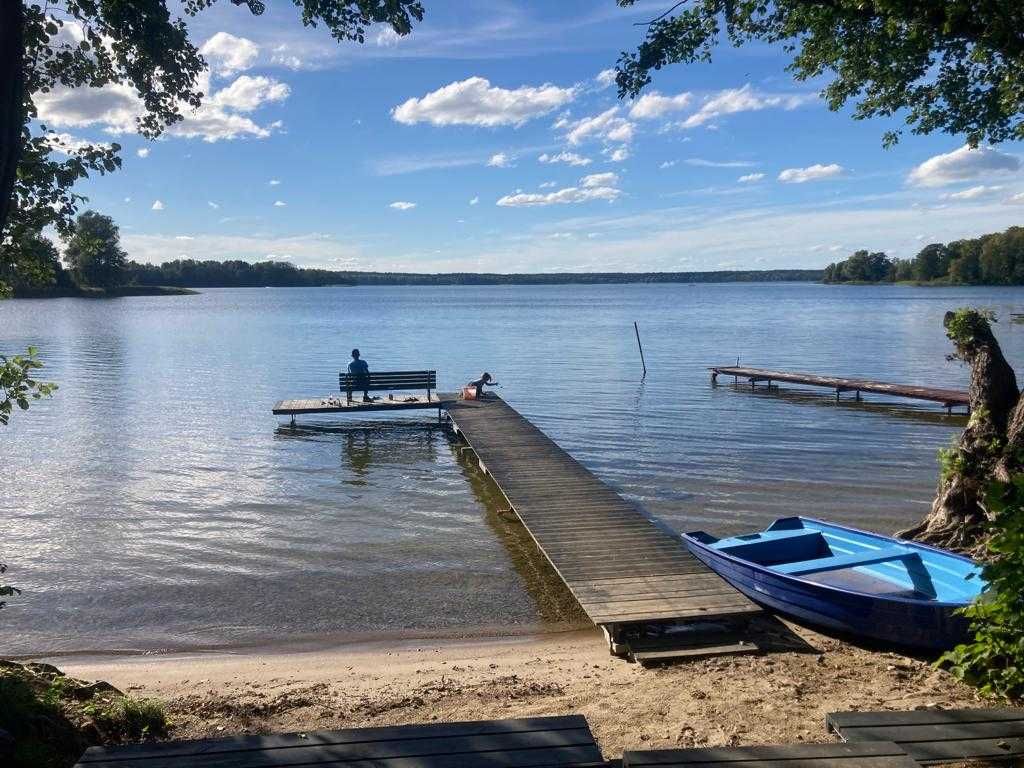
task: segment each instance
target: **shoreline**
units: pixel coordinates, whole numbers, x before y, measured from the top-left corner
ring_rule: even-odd
[[[1,658],[21,663],[42,662],[60,666],[106,662],[116,660],[127,662],[132,659],[156,660],[200,656],[218,656],[231,657],[249,655],[290,656],[304,654],[363,650],[384,647],[402,647],[427,644],[448,645],[525,642],[595,631],[591,625],[566,623],[558,625],[477,626],[433,631],[421,629],[375,631],[309,635],[299,635],[275,641],[267,638],[245,642],[160,648],[120,648],[30,652],[11,654],[0,653]]]
[[[59,664],[72,677],[106,680],[130,695],[163,700],[172,725],[169,738],[176,740],[277,732],[294,732],[415,723],[493,719],[578,713],[586,716],[605,755],[613,757],[630,748],[664,748],[835,741],[824,729],[824,716],[831,711],[874,708],[970,707],[983,705],[975,691],[922,660],[890,652],[866,649],[789,624],[785,625],[801,642],[757,655],[710,658],[649,669],[610,656],[606,644],[597,629],[538,636],[436,641],[381,641],[317,651],[274,653],[206,653],[65,660]]]

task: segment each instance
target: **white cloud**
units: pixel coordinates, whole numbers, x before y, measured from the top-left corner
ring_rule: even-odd
[[[212,201],[208,201],[208,206],[213,209],[219,209],[220,207],[219,203]]]
[[[390,48],[396,46],[402,41],[402,36],[395,32],[393,28],[389,27],[385,27],[375,38],[375,42],[378,47],[383,47]]]
[[[200,47],[199,51],[206,59],[213,75],[221,77],[228,77],[253,67],[259,53],[259,47],[251,40],[221,31],[215,34]]]
[[[165,204],[161,200],[157,199],[152,203],[151,209],[155,211],[161,211],[165,209]]]
[[[616,71],[613,69],[604,69],[598,73],[595,79],[596,82],[601,89],[605,89],[615,84],[616,78]]]
[[[539,188],[544,189],[549,188],[553,188],[557,186],[557,182],[553,181],[546,181],[539,184]]]
[[[480,199],[479,196],[475,196],[469,200],[469,205],[474,206],[478,204]]]
[[[778,180],[785,183],[804,183],[812,181],[824,180],[841,176],[846,172],[841,165],[832,163],[828,165],[816,164],[803,168],[796,168],[784,169],[778,176]]]
[[[913,169],[907,178],[909,182],[918,186],[931,187],[942,186],[957,182],[990,176],[1018,172],[1021,167],[1021,160],[1016,156],[1001,152],[989,146],[980,146],[974,149],[966,145],[949,153],[937,155],[925,161]]]
[[[766,94],[757,92],[749,84],[740,88],[723,90],[708,98],[697,112],[685,119],[679,126],[686,128],[695,128],[722,116],[741,112],[754,111],[775,107],[791,110],[814,100],[814,96],[803,94]]]
[[[52,151],[67,155],[79,152],[88,147],[93,146],[104,148],[109,148],[110,144],[103,142],[97,142],[79,138],[68,133],[47,134],[47,141]]]
[[[618,177],[616,173],[612,172],[606,172],[604,173],[591,174],[581,178],[580,185],[586,188],[601,187],[616,186],[618,182]]]
[[[273,203],[274,207],[286,207],[287,203],[281,200],[277,200]]]
[[[524,86],[514,89],[506,89],[494,86],[486,79],[478,76],[454,82],[418,98],[411,98],[392,110],[393,120],[409,125],[425,122],[440,126],[453,125],[470,125],[488,127],[511,125],[520,126],[530,120],[548,113],[572,101],[576,94],[575,89],[546,84],[536,87]]]
[[[584,166],[589,165],[592,161],[591,159],[574,152],[563,151],[556,154],[550,154],[546,153],[542,154],[538,157],[538,162],[550,164],[563,163],[574,166]]]
[[[619,115],[620,109],[617,105],[599,114],[573,122],[568,122],[565,127],[569,129],[566,138],[571,144],[576,145],[588,139],[595,138],[622,143],[627,143],[632,140],[635,125]]]
[[[389,204],[390,208],[398,210],[403,211],[409,210],[417,207],[417,203],[405,201],[396,201]]]
[[[201,108],[217,107],[236,110],[240,112],[251,112],[267,103],[280,102],[288,98],[290,89],[288,85],[264,76],[252,76],[244,75],[239,77],[228,86],[213,94]]]
[[[692,102],[692,93],[683,92],[673,96],[666,96],[656,91],[652,91],[642,96],[634,102],[629,112],[629,116],[634,119],[655,119],[670,113],[684,110]]]
[[[272,179],[267,183],[271,186],[277,186],[281,184],[281,181],[277,179]]]
[[[303,58],[291,52],[291,48],[286,44],[280,44],[273,49],[270,60],[272,64],[285,67],[294,71],[300,70],[306,67],[306,63]]]
[[[942,195],[942,199],[967,200],[972,200],[984,197],[989,197],[1006,188],[1001,185],[988,186],[984,185],[978,185],[958,192]]]
[[[145,147],[137,149],[136,153],[139,158],[147,158],[150,154],[150,148]]]
[[[260,125],[239,112],[250,112],[269,102],[280,102],[289,96],[289,87],[270,78],[242,76],[228,86],[205,97],[202,106],[195,110],[183,107],[184,119],[168,127],[166,134],[186,138],[200,138],[208,142],[246,137],[267,138],[280,124]],[[106,132],[114,135],[136,132],[137,119],[145,113],[144,104],[130,87],[120,84],[112,84],[97,88],[56,88],[50,92],[35,94],[39,120],[55,127],[80,127],[98,125]],[[199,88],[206,93],[211,93],[209,75],[205,73],[200,77]]]
[[[662,162],[659,166],[660,169],[667,169],[672,167],[677,164],[677,160],[667,160]]]
[[[183,235],[178,235],[173,239],[180,241],[191,241],[195,239],[193,236]]]
[[[37,93],[33,95],[40,121],[51,127],[85,127],[99,124],[104,126],[107,132],[116,134],[135,131],[136,119],[143,111],[142,103],[130,87],[120,84],[112,84],[97,88],[69,88],[59,87],[45,93]]]
[[[761,180],[765,177],[765,173],[751,173],[739,177],[737,182],[744,183],[752,183],[757,182]]]
[[[1006,202],[1010,204],[1024,204],[1024,191],[1011,196]]]
[[[622,193],[617,187],[618,176],[610,172],[585,176],[580,179],[579,186],[569,187],[546,193],[525,193],[518,190],[513,194],[501,197],[496,204],[503,207],[522,207],[580,203],[595,200],[615,201]]]
[[[487,160],[487,166],[491,167],[504,168],[513,167],[513,159],[507,154],[503,152],[495,153]]]
[[[630,157],[630,153],[628,147],[624,146],[613,148],[609,147],[602,150],[602,154],[606,156],[609,162],[622,162],[626,160]]]

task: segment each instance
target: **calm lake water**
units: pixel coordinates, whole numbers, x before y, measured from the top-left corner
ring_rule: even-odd
[[[530,631],[581,625],[585,619],[515,523],[502,517],[493,489],[463,459],[429,412],[388,420],[305,417],[295,429],[269,411],[281,397],[330,394],[355,345],[375,370],[437,368],[442,389],[453,389],[486,368],[505,385],[499,392],[606,482],[678,530],[701,528],[728,533],[763,526],[778,516],[807,513],[886,532],[918,519],[929,506],[936,478],[936,454],[964,425],[932,404],[835,403],[831,394],[787,386],[777,394],[709,383],[706,365],[736,363],[945,386],[965,385],[968,371],[944,358],[950,350],[940,324],[945,310],[967,305],[988,307],[1004,318],[1024,305],[1022,290],[744,284],[726,285],[265,289],[223,289],[185,297],[0,302],[0,353],[37,345],[60,391],[0,431],[0,560],[10,564],[9,579],[25,591],[0,613],[0,655],[313,643],[405,633],[415,636]],[[1001,322],[996,329],[1010,363],[1024,369],[1024,328]],[[649,373],[642,382],[632,321],[640,324]]]

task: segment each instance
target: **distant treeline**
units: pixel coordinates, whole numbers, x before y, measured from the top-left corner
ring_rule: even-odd
[[[279,262],[210,261],[176,260],[158,265],[129,262],[126,268],[127,282],[139,285],[193,287],[277,287],[351,285],[377,286],[398,285],[519,285],[582,284],[751,282],[816,281],[822,280],[823,270],[718,271],[708,272],[496,274],[480,273],[439,273],[435,274],[383,272],[337,271],[296,267],[292,264]]]
[[[928,244],[912,259],[893,258],[882,252],[857,251],[846,260],[831,264],[824,270],[824,283],[870,283],[911,281],[940,284],[1005,285],[1024,285],[1024,227],[1011,227],[1004,232],[984,235],[978,238],[953,241],[947,244]]]
[[[353,285],[354,281],[345,273],[323,269],[299,268],[287,262],[268,261],[253,263],[239,260],[219,261],[209,260],[199,261],[189,259],[169,261],[160,265],[142,264],[130,260],[125,267],[126,283],[149,286],[170,286],[194,288],[227,287],[287,287]]]

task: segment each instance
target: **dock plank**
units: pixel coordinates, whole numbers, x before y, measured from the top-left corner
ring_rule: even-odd
[[[682,749],[669,750],[627,751],[623,757],[623,768],[669,768],[674,765],[683,768],[728,768],[737,766],[743,768],[913,768],[917,764],[899,745],[889,742],[866,742],[858,744],[808,744],[747,747]]]
[[[752,616],[761,610],[689,553],[679,537],[662,528],[590,472],[540,430],[499,397],[476,401],[459,401],[448,406],[448,413],[457,432],[468,442],[534,540],[589,617],[597,624],[614,625],[681,619]]]

